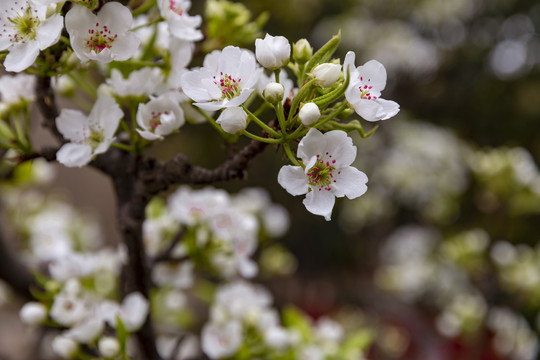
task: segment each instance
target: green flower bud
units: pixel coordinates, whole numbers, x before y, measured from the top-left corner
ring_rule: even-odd
[[[298,63],[306,63],[313,55],[313,49],[307,39],[299,39],[293,46],[293,59]]]
[[[272,82],[267,85],[263,91],[263,96],[266,100],[267,101],[272,104],[276,104],[282,100],[284,95],[284,87],[283,85],[279,83]]]

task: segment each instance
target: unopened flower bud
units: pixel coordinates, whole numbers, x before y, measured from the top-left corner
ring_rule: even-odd
[[[221,126],[224,131],[231,134],[235,134],[245,129],[247,125],[247,114],[242,108],[238,107],[229,107],[222,111],[216,122]]]
[[[112,337],[104,337],[99,340],[98,345],[99,352],[106,358],[110,358],[115,356],[119,353],[120,349],[120,345],[117,339]]]
[[[31,325],[36,325],[44,322],[47,317],[47,311],[46,307],[42,304],[37,302],[27,302],[21,309],[19,313],[20,319],[21,317],[22,322]]]
[[[62,358],[67,359],[71,359],[78,351],[79,346],[78,343],[71,339],[61,335],[54,337],[51,345],[53,350],[56,354]]]
[[[310,102],[303,105],[300,110],[298,115],[302,124],[306,126],[310,126],[316,122],[320,117],[320,111],[318,107],[315,103]]]
[[[256,51],[256,57],[259,63],[266,68],[273,70],[278,69],[286,65],[289,61],[291,51],[291,47],[288,40],[282,36],[272,36],[267,33],[264,39],[256,39],[255,43]]]
[[[307,62],[313,55],[313,49],[307,39],[299,39],[293,46],[293,57],[295,61],[302,64]]]
[[[318,83],[323,87],[328,87],[334,84],[339,78],[341,74],[341,65],[332,63],[323,63],[314,68],[312,72],[314,77],[320,80]]]
[[[276,104],[282,100],[284,95],[284,87],[283,85],[279,83],[272,82],[268,84],[267,84],[264,90],[263,91],[263,95],[264,97],[269,103]]]

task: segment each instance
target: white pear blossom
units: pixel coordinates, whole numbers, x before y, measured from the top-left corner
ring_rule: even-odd
[[[340,130],[335,130],[322,134],[319,130],[312,128],[300,142],[298,147],[297,156],[301,158],[305,167],[287,165],[281,168],[278,175],[278,183],[293,196],[307,194],[303,202],[307,209],[314,214],[324,216],[326,220],[330,220],[331,214],[335,201],[335,197],[341,197],[346,196],[350,199],[358,197],[365,193],[367,189],[367,176],[362,172],[351,166],[356,156],[356,148],[345,132]]]
[[[7,50],[9,51],[4,61],[4,66],[7,71],[18,72],[25,70],[34,63],[40,51],[45,49],[58,42],[63,26],[63,18],[60,14],[55,14],[47,18],[47,6],[36,3],[31,0],[18,0],[16,1],[4,1],[0,2],[0,51]]]
[[[201,336],[202,348],[203,352],[212,359],[218,359],[231,356],[239,349],[243,341],[242,332],[242,326],[240,322],[236,321],[231,321],[223,325],[219,325],[214,323],[209,323],[203,327]]]
[[[57,160],[66,166],[71,167],[80,167],[89,163],[94,156],[105,152],[114,140],[114,135],[119,124],[120,120],[123,116],[123,112],[113,98],[104,95],[100,95],[89,116],[87,117],[80,111],[68,109],[63,109],[56,121],[56,125],[60,133],[70,142],[63,145],[57,153]]]
[[[132,71],[127,78],[124,78],[121,72],[117,69],[112,69],[110,76],[106,81],[106,82],[112,89],[115,94],[121,97],[136,96],[149,96],[149,95],[161,93],[164,87],[164,76],[159,68],[145,67],[138,70]]]
[[[291,50],[290,42],[284,36],[272,36],[267,33],[264,39],[255,39],[256,57],[259,63],[266,68],[273,70],[278,69],[286,65],[289,61]]]
[[[185,122],[183,110],[179,105],[179,99],[180,93],[166,93],[156,98],[152,98],[147,104],[139,104],[136,120],[141,129],[137,129],[137,132],[144,138],[148,140],[154,140],[163,139],[165,135],[168,135],[182,126]]]
[[[333,85],[339,78],[341,74],[341,65],[332,63],[324,63],[319,65],[312,70],[312,73],[315,78],[319,80],[317,83],[323,87],[328,87]]]
[[[100,315],[107,323],[113,327],[116,327],[116,316],[120,317],[127,331],[133,332],[139,329],[144,323],[147,317],[149,310],[149,302],[140,292],[134,292],[127,295],[124,299],[121,305],[112,301],[103,301],[100,305],[98,311]]]
[[[199,15],[193,16],[188,15],[187,11],[191,8],[191,1],[187,0],[158,0],[158,5],[162,17],[168,21],[171,35],[177,38],[188,41],[198,41],[202,39],[203,35],[201,31],[197,29],[201,24],[202,20]]]
[[[293,98],[298,89],[294,87],[294,83],[288,76],[287,72],[282,68],[279,74],[279,84],[283,85],[284,88],[283,93],[282,104],[289,98]],[[272,72],[269,77],[263,73],[259,78],[257,86],[259,94],[263,97],[263,92],[266,87],[269,83],[276,83],[275,78],[275,73]]]
[[[235,134],[245,129],[247,125],[247,113],[240,107],[230,107],[223,110],[216,121],[222,128],[226,132],[231,134]]]
[[[17,104],[23,101],[33,101],[35,98],[35,88],[36,78],[32,75],[23,74],[12,75],[5,75],[0,78],[0,97],[1,102],[8,105]]]
[[[400,110],[399,106],[396,102],[380,98],[381,92],[386,86],[387,75],[385,67],[379,62],[375,60],[370,60],[362,66],[355,68],[355,54],[351,51],[347,53],[344,63],[344,72],[349,71],[350,82],[345,94],[346,99],[354,108],[357,114],[368,121],[376,121],[389,119],[397,114]]]
[[[206,56],[204,60],[203,67],[188,71],[181,76],[182,89],[187,96],[195,101],[194,105],[199,107],[204,110],[213,111],[228,107],[238,106],[245,102],[256,87],[259,78],[262,72],[262,68],[258,68],[253,53],[247,50],[232,46],[227,46],[222,51],[216,50]]]
[[[133,56],[139,47],[140,41],[136,34],[128,31],[132,24],[133,20],[131,12],[128,8],[117,2],[109,2],[102,6],[102,7],[97,15],[85,6],[75,4],[68,12],[65,17],[66,28],[69,34],[72,48],[79,59],[83,62],[91,60],[108,63],[114,60],[119,61],[126,60]]]

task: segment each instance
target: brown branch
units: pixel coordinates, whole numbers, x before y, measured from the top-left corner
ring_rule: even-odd
[[[7,243],[5,238],[6,234],[0,231],[0,277],[10,285],[15,291],[15,292],[26,300],[31,300],[33,297],[30,291],[30,287],[35,284],[33,276],[26,266],[21,262],[15,253]]]
[[[43,117],[42,125],[46,128],[63,144],[65,141],[62,135],[57,129],[55,121],[59,114],[59,112],[55,102],[55,96],[54,91],[51,86],[51,77],[39,76],[38,75],[36,83],[36,102]]]

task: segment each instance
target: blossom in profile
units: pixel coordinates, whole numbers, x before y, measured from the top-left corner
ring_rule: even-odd
[[[137,123],[140,127],[136,130],[144,139],[151,140],[160,140],[182,126],[185,122],[183,110],[179,105],[179,101],[175,97],[176,93],[167,93],[152,99],[147,103],[139,105],[136,117]]]
[[[40,50],[43,50],[57,43],[60,37],[63,26],[63,18],[60,14],[55,14],[47,18],[47,6],[36,3],[30,0],[23,1],[19,0],[15,1],[4,1],[0,2],[0,26],[2,30],[0,33],[0,51],[6,50],[9,52],[4,61],[4,66],[7,71],[16,72],[20,72],[26,69],[32,65],[38,56]]]
[[[96,102],[89,116],[85,116],[81,111],[69,109],[64,109],[56,119],[56,125],[59,131],[69,142],[63,145],[57,153],[57,160],[66,166],[71,167],[81,167],[89,163],[94,156],[105,152],[114,140],[114,135],[119,124],[120,120],[123,116],[123,112],[113,98],[101,94]]]
[[[171,35],[179,39],[190,41],[198,41],[202,39],[203,35],[201,31],[197,29],[201,24],[202,20],[199,15],[193,16],[188,15],[187,11],[191,8],[191,1],[187,0],[158,0],[158,5],[162,17],[166,20],[169,25]]]
[[[204,110],[213,111],[228,107],[238,106],[244,103],[252,92],[255,90],[258,80],[262,72],[262,68],[258,68],[256,62],[255,57],[252,52],[232,46],[227,46],[222,51],[216,50],[206,56],[203,65],[203,67],[185,72],[181,78],[182,89],[187,96],[196,102],[193,104]]]
[[[284,36],[272,36],[267,33],[264,39],[255,39],[256,57],[259,63],[266,68],[273,70],[278,69],[286,65],[289,61],[291,50],[290,42]]]
[[[367,191],[367,176],[362,172],[351,166],[356,156],[356,148],[345,132],[340,130],[333,130],[324,134],[312,127],[307,134],[299,143],[297,155],[302,161],[305,167],[288,165],[281,168],[278,174],[278,183],[293,196],[307,194],[303,202],[309,212],[314,214],[324,216],[326,220],[330,220],[331,214],[335,201],[335,197],[345,197],[353,199],[362,195]]]
[[[355,53],[350,51],[346,56],[343,67],[345,72],[349,70],[350,82],[345,94],[346,99],[354,108],[357,114],[368,121],[376,121],[389,119],[397,114],[400,111],[399,104],[393,101],[382,99],[380,96],[386,85],[387,75],[385,67],[379,62],[375,60],[370,60],[362,66],[355,68],[354,64],[355,60]]]
[[[131,11],[126,7],[117,2],[107,2],[96,15],[84,6],[75,4],[68,12],[65,17],[65,25],[70,37],[71,45],[76,55],[83,63],[92,60],[104,63],[108,63],[112,61],[123,61],[128,59],[133,56],[140,44],[140,40],[135,33],[129,31],[133,21]]]

